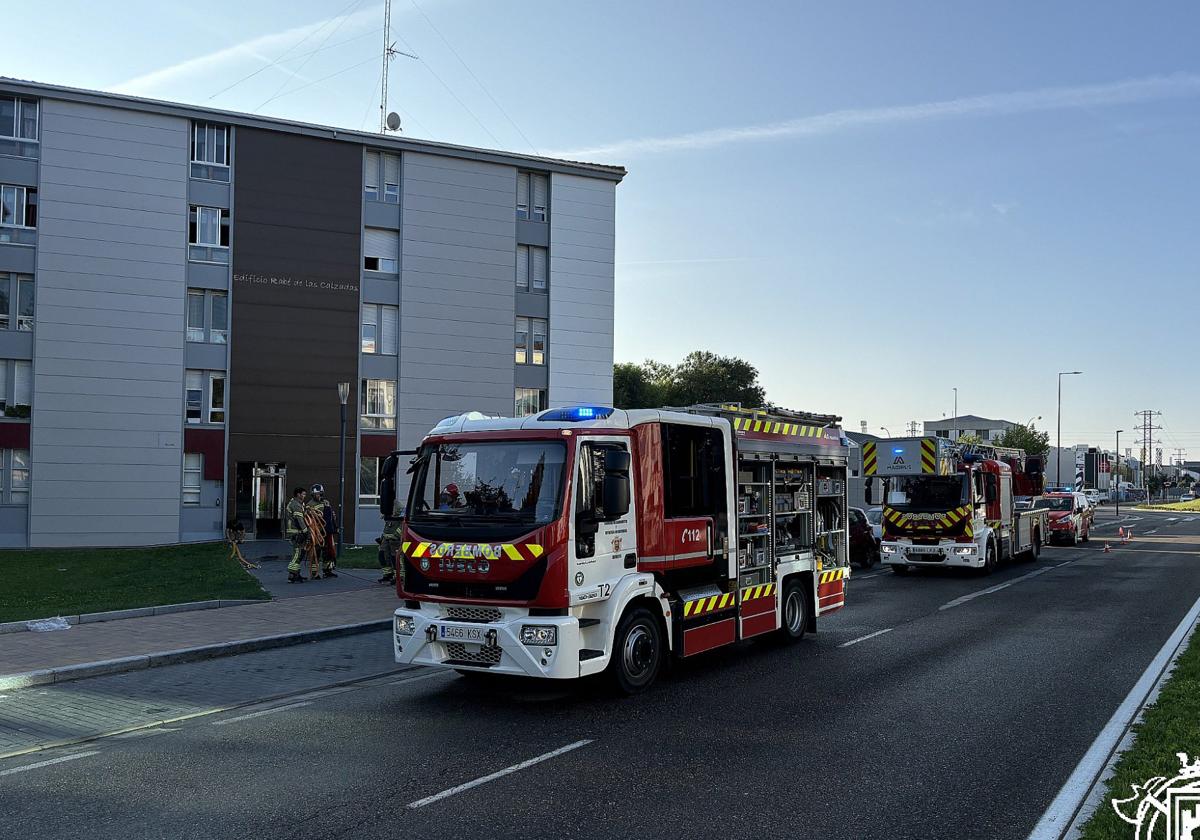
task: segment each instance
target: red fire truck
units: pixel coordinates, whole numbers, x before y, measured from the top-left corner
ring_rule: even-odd
[[[793,412],[766,412],[721,405],[700,405],[678,410],[625,410],[592,406],[561,407],[523,418],[493,418],[474,413],[444,419],[413,453],[395,453],[382,464],[381,509],[391,512],[396,496],[399,468],[410,457],[398,593],[404,604],[394,612],[395,661],[479,672],[566,679],[605,673],[626,694],[643,690],[656,679],[668,655],[683,657],[776,631],[793,640],[816,628],[817,619],[843,607],[848,576],[846,476],[849,446],[836,416]]]

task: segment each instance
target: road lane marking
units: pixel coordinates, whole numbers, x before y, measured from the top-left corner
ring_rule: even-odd
[[[1200,613],[1200,598],[1198,598],[1098,735],[1029,836],[1028,840],[1059,840],[1073,825],[1092,789],[1097,786],[1115,751],[1182,651],[1195,629]]]
[[[1058,568],[1072,561],[1067,561],[1056,566],[1048,566],[1006,582],[959,597],[939,607],[939,612],[959,606],[977,598],[1000,591],[1020,582],[1030,579],[1053,569]]]
[[[88,751],[69,755],[4,770],[0,772],[1,777],[36,769],[69,761],[85,758],[99,754],[99,751]]]
[[[292,703],[234,717],[218,721],[214,721],[211,725],[220,726],[255,718],[281,711],[290,710],[309,705],[311,705],[311,701],[304,701],[297,703]]]
[[[892,631],[895,628],[888,628],[886,629],[880,630],[852,640],[846,642],[839,645],[839,647],[845,648],[870,639],[874,638]]]
[[[408,809],[417,809],[458,794],[556,757],[592,743],[592,739],[584,739],[573,743],[504,769],[413,802],[405,806]]]

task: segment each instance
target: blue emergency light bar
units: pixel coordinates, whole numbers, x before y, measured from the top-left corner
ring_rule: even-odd
[[[547,422],[582,422],[605,419],[613,414],[615,408],[596,406],[572,406],[547,411],[540,414],[537,420]]]

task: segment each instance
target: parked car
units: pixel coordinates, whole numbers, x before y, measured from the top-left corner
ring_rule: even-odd
[[[878,544],[882,539],[882,527],[883,507],[872,507],[865,510],[867,518],[871,525],[873,534]]]
[[[859,508],[849,508],[849,556],[851,563],[858,565],[866,570],[880,561],[879,542],[875,537],[865,511]]]
[[[1092,508],[1084,494],[1079,492],[1045,494],[1034,502],[1034,508],[1048,510],[1049,542],[1065,542],[1071,545],[1089,540],[1092,517]]]
[[[1193,501],[1197,498],[1194,493],[1189,491],[1182,494],[1179,499],[1180,502]]]
[[[1100,491],[1098,489],[1088,488],[1081,491],[1093,508],[1098,508],[1103,502]]]

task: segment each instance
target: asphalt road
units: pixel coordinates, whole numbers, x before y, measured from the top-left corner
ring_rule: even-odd
[[[451,674],[408,670],[357,684],[0,762],[0,837],[559,838],[623,837],[1025,838],[1089,745],[1200,593],[1200,518],[1141,514],[1135,543],[1103,555],[1100,543],[1046,550],[1038,563],[1007,566],[988,578],[945,573],[898,576],[878,570],[853,578],[848,607],[797,646],[762,640],[681,663],[651,692],[625,701],[596,696],[585,687],[464,679]],[[455,789],[538,758],[544,759],[462,790]]]

